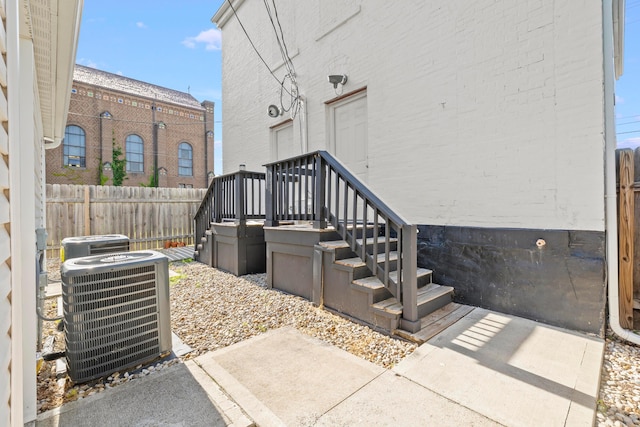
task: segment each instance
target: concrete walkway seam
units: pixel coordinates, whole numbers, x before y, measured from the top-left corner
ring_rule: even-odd
[[[229,427],[252,427],[256,425],[243,411],[219,386],[195,361],[190,360],[185,362],[186,367],[207,394],[214,405],[225,419]]]
[[[228,394],[247,415],[250,418],[259,426],[285,426],[287,425],[265,405],[250,391],[245,387],[230,374],[211,357],[205,354],[194,361],[200,368],[206,372],[209,377],[219,385],[224,392]]]

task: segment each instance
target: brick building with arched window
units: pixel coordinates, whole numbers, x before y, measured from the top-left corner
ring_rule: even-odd
[[[130,186],[147,185],[157,182],[159,187],[187,187],[202,188],[208,186],[208,176],[213,176],[214,157],[213,153],[214,135],[213,131],[214,113],[214,103],[210,101],[199,102],[189,94],[76,64],[73,79],[73,85],[64,141],[59,147],[46,152],[46,182],[62,184],[113,185],[113,149],[123,152],[119,159],[126,158],[126,177],[122,184]]]

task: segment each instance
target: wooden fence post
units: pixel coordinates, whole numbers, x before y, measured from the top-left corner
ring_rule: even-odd
[[[89,186],[84,186],[84,225],[85,223],[84,234],[87,235],[91,235],[90,211],[90,190]]]
[[[634,238],[634,225],[635,221],[634,214],[634,151],[629,149],[619,150],[619,207],[618,212],[619,224],[618,228],[619,256],[619,313],[620,325],[627,329],[633,329],[633,292]]]

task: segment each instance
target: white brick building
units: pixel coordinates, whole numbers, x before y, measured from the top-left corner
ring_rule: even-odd
[[[419,227],[419,264],[434,269],[437,282],[455,287],[457,300],[588,332],[602,333],[605,297],[605,239],[606,221],[605,192],[610,192],[611,160],[615,144],[613,132],[613,80],[621,72],[620,1],[614,0],[569,2],[537,1],[508,1],[392,2],[352,0],[278,1],[278,12],[287,48],[295,69],[304,107],[292,121],[287,115],[271,118],[266,107],[280,104],[280,83],[287,71],[263,2],[235,0],[232,9],[226,1],[212,19],[223,32],[223,170],[228,174],[244,163],[249,170],[260,170],[264,163],[320,149],[334,153],[390,205]],[[271,75],[252,48],[239,24],[238,18],[275,76]],[[328,75],[347,75],[346,83],[335,88],[327,80]],[[542,250],[535,245],[539,238],[547,242]]]

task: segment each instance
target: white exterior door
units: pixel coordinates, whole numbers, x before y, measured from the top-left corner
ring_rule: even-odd
[[[367,94],[364,91],[330,105],[330,145],[335,156],[351,170],[362,182],[367,182],[368,176],[368,153],[367,149],[368,133]]]

